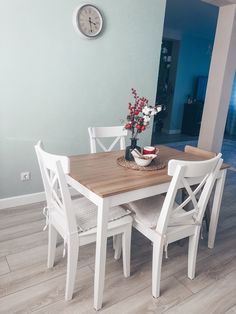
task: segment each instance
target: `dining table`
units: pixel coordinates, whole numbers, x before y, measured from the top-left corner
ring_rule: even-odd
[[[118,164],[117,159],[124,155],[124,151],[117,151],[78,155],[69,157],[70,161],[70,172],[67,176],[67,180],[68,184],[96,205],[98,209],[97,220],[96,254],[95,259],[94,292],[94,307],[97,311],[102,308],[104,286],[107,242],[107,232],[108,214],[109,208],[167,192],[171,179],[167,173],[168,165],[168,161],[172,159],[194,161],[207,160],[203,156],[199,156],[188,153],[163,145],[159,145],[158,160],[166,166],[160,170],[148,171],[144,171],[129,169]],[[217,178],[213,194],[213,199],[210,214],[210,223],[208,237],[208,247],[213,249],[215,240],[216,231],[227,169],[230,167],[226,164],[223,164]],[[199,184],[202,178],[195,178],[188,182],[192,185]]]

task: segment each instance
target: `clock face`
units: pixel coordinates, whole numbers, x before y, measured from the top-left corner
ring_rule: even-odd
[[[103,21],[102,16],[100,12],[95,6],[88,4],[86,4],[77,9],[75,13],[75,24],[77,28],[81,33],[87,37],[96,37],[101,32],[102,28]]]

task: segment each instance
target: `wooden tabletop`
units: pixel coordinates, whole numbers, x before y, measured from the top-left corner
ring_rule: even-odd
[[[118,165],[117,162],[117,158],[124,155],[124,151],[115,151],[111,152],[107,152],[74,156],[69,157],[70,159],[70,165],[71,169],[70,176],[96,194],[102,197],[106,197],[134,190],[168,182],[172,179],[167,174],[167,166],[163,170],[147,171],[140,171],[128,169]],[[160,151],[158,158],[167,165],[170,159],[175,159],[195,161],[204,160],[203,157],[194,155],[165,146],[161,145],[158,147]],[[228,165],[224,164],[222,168],[228,168]]]

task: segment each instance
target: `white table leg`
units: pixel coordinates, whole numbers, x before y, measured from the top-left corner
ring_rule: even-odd
[[[227,170],[225,169],[226,170],[221,170],[221,176],[217,179],[212,209],[211,212],[210,224],[209,228],[208,241],[208,246],[209,248],[213,248],[214,246],[215,239],[218,222],[219,215],[221,204],[224,187],[226,175]]]
[[[108,200],[102,199],[101,203],[98,207],[97,225],[97,229],[96,252],[95,267],[94,290],[94,307],[97,311],[102,308],[102,303],[104,286],[105,274],[106,253],[107,247],[107,231],[108,211],[109,209]]]

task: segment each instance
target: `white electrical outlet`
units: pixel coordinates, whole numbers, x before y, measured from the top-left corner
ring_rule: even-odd
[[[29,172],[22,172],[20,175],[21,181],[27,181],[31,179],[31,173]]]

